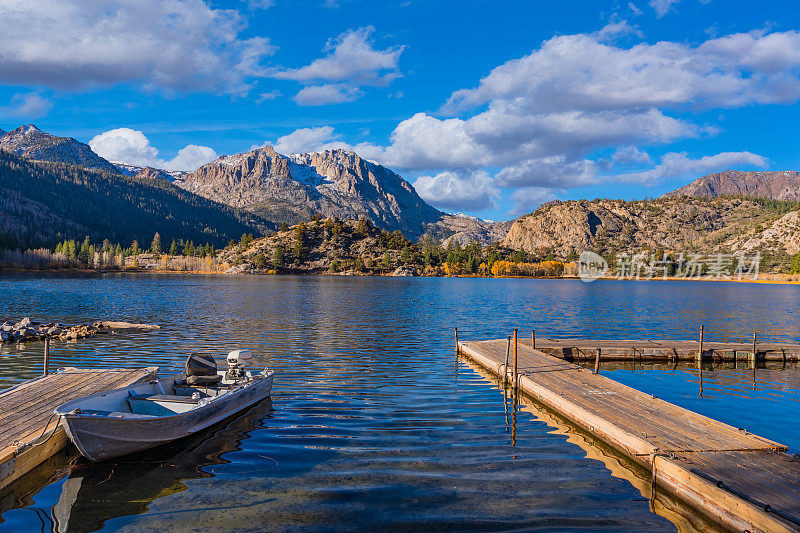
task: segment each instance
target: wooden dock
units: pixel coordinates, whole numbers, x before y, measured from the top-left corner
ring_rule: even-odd
[[[537,338],[535,350],[520,342],[517,346],[518,389],[563,418],[568,420],[650,472],[654,489],[667,491],[724,527],[738,531],[800,531],[800,459],[786,452],[786,446],[693,412],[621,384],[593,371],[538,350],[540,342]],[[513,372],[514,347],[503,339],[457,343],[458,351],[502,380],[506,371]],[[509,384],[514,379],[508,374]],[[505,368],[506,357],[510,364]]]
[[[550,355],[569,361],[576,362],[587,360],[594,361],[597,353],[600,352],[601,361],[697,361],[701,341],[683,340],[613,340],[565,339],[535,337],[535,349]],[[800,361],[800,345],[783,343],[761,343],[756,340],[755,351],[753,342],[730,343],[716,342],[703,342],[702,359],[723,362],[749,361],[755,357],[755,361],[781,361],[785,362]],[[533,338],[520,338],[521,343],[531,346]]]
[[[155,379],[157,367],[134,369],[86,369],[68,368],[23,383],[0,393],[0,489],[5,487],[65,447],[68,440],[56,417],[52,416],[55,408],[65,402],[91,394],[124,386],[141,381]]]

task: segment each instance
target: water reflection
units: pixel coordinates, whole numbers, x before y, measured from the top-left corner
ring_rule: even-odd
[[[105,522],[113,518],[143,513],[154,500],[187,490],[186,480],[214,477],[208,467],[226,462],[222,455],[239,449],[243,440],[249,438],[251,432],[265,425],[273,411],[271,399],[266,399],[244,413],[197,434],[175,442],[113,461],[93,464],[81,459],[63,484],[62,491],[50,514],[51,523],[48,529],[59,533],[101,530]]]
[[[273,394],[274,410],[266,409],[224,437],[202,437],[163,452],[107,465],[63,464],[42,475],[43,488],[15,494],[13,508],[1,514],[9,530],[47,529],[152,531],[197,529],[286,530],[467,530],[565,528],[595,530],[675,530],[673,523],[651,513],[634,483],[612,476],[604,463],[586,460],[587,451],[515,401],[505,402],[495,387],[453,356],[453,327],[458,326],[461,340],[506,336],[516,326],[546,336],[613,338],[688,338],[704,322],[709,340],[740,340],[758,329],[765,341],[797,341],[797,287],[712,283],[693,284],[508,280],[295,277],[110,276],[92,277],[0,276],[5,317],[29,316],[67,323],[109,318],[162,324],[157,332],[108,335],[74,343],[53,342],[53,366],[160,366],[165,374],[180,367],[188,351],[222,354],[235,347],[252,348],[260,363],[278,369]],[[750,368],[705,370],[703,397],[698,398],[697,368],[604,368],[602,373],[668,400],[782,442],[797,438],[792,427],[800,428],[796,406],[798,369],[758,368],[755,392]],[[41,373],[41,343],[0,347],[0,388]],[[756,416],[767,406],[788,421],[771,436]]]

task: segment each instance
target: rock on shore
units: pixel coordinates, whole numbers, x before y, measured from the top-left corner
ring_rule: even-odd
[[[30,317],[26,317],[15,323],[7,321],[0,325],[0,342],[25,342],[42,340],[46,338],[66,340],[75,340],[103,333],[107,333],[113,329],[158,329],[158,325],[138,324],[123,322],[100,321],[89,324],[79,324],[70,326],[57,323],[41,323],[33,321]]]

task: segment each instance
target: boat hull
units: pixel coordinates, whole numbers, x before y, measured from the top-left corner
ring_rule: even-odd
[[[100,416],[89,413],[73,412],[78,402],[62,405],[56,412],[61,415],[61,423],[68,436],[84,457],[94,462],[110,459],[155,447],[190,435],[213,425],[255,404],[270,395],[274,375],[270,373],[239,389],[229,392],[216,398],[204,406],[198,407],[190,411],[169,416],[140,417],[136,416]]]

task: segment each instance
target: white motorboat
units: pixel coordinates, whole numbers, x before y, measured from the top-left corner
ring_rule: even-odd
[[[61,417],[61,423],[68,436],[83,456],[92,461],[100,461],[140,451],[190,435],[221,421],[269,396],[275,372],[267,368],[261,372],[250,372],[245,367],[252,357],[250,350],[236,350],[227,355],[228,370],[218,370],[213,356],[193,354],[187,360],[185,373],[95,394],[65,403],[56,408],[55,414]]]

